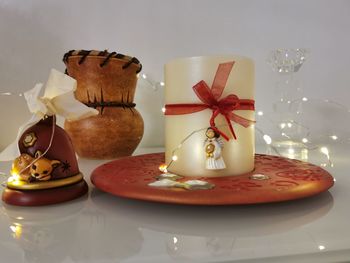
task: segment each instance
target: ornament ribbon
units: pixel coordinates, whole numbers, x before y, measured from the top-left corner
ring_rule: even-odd
[[[212,115],[210,119],[210,127],[228,141],[229,139],[228,135],[218,129],[215,124],[215,118],[220,114],[224,116],[234,139],[237,139],[231,121],[239,124],[246,128],[256,122],[245,118],[244,118],[234,113],[233,111],[240,110],[255,110],[254,105],[254,100],[246,99],[239,99],[237,95],[232,94],[220,99],[221,96],[225,88],[227,80],[234,64],[234,61],[230,62],[219,64],[211,89],[206,82],[202,80],[192,87],[197,96],[203,103],[177,104],[169,104],[165,105],[165,115],[178,115],[194,113],[207,109],[212,109]]]
[[[21,126],[18,131],[16,140],[4,149],[0,154],[0,161],[11,161],[20,155],[18,147],[18,141],[24,131],[41,120],[45,115],[50,116],[59,115],[70,121],[78,120],[99,114],[97,110],[88,107],[75,99],[74,94],[77,87],[77,81],[69,76],[54,69],[52,69],[45,87],[44,96],[40,97],[40,93],[44,85],[40,83],[36,84],[34,88],[24,93],[25,98],[30,112],[33,114],[30,120],[29,120]]]

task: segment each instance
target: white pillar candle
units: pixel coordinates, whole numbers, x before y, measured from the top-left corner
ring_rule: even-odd
[[[242,174],[252,171],[254,168],[254,125],[246,128],[234,122],[231,122],[238,139],[234,140],[224,117],[220,114],[216,117],[215,122],[217,128],[221,131],[230,136],[230,140],[226,141],[221,137],[224,144],[222,151],[222,156],[226,165],[226,169],[216,170],[210,170],[206,168],[206,154],[205,149],[206,129],[210,126],[209,122],[212,115],[212,109],[207,109],[194,113],[179,115],[165,115],[165,135],[166,163],[170,163],[172,159],[175,159],[168,168],[169,172],[185,176],[202,176],[209,177],[230,176]],[[176,59],[165,65],[165,104],[175,104],[202,103],[193,90],[192,87],[203,79],[211,88],[219,64],[234,61],[234,64],[227,81],[224,91],[220,98],[223,98],[231,94],[235,94],[241,99],[249,99],[254,100],[254,64],[252,60],[245,57],[228,55],[230,56],[213,56],[193,57]],[[247,119],[254,120],[254,110],[236,110],[234,113]],[[181,145],[180,145],[186,137],[196,130],[202,130],[195,133]],[[179,147],[175,152],[172,151]]]

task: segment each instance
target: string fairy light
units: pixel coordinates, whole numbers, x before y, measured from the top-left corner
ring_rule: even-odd
[[[156,91],[160,88],[164,87],[165,85],[166,84],[162,81],[156,81],[148,74],[144,73],[140,75],[139,74],[137,75],[138,79],[138,81],[141,85],[145,85],[145,86],[149,87],[155,91]]]
[[[6,179],[1,182],[1,186],[6,187],[6,184],[8,179],[8,175],[6,173],[0,172],[0,176],[4,178],[4,179]]]
[[[295,151],[293,148],[289,148],[288,151],[289,154],[294,155]]]
[[[331,155],[329,150],[327,146],[322,145],[312,146],[312,143],[310,143],[310,136],[312,136],[308,127],[304,125],[293,120],[290,120],[279,123],[279,127],[280,129],[291,128],[295,125],[298,130],[301,128],[306,130],[304,136],[300,140],[303,144],[305,149],[309,151],[319,150],[319,152],[326,156],[328,163],[322,163],[321,166],[329,166],[333,167],[334,165],[331,159]],[[291,109],[294,104],[298,105],[302,103],[318,102],[325,103],[335,106],[346,113],[350,113],[350,109],[346,106],[335,101],[328,99],[321,100],[317,99],[311,99],[305,96],[290,101],[290,104],[288,101],[289,109]],[[318,137],[323,139],[325,143],[329,143],[334,142],[339,140],[338,134],[331,134],[329,135],[323,135]],[[299,141],[293,138],[285,131],[280,134],[281,135],[293,141]],[[298,115],[304,113],[299,110],[295,112]],[[274,144],[274,140],[272,140],[271,144],[267,144],[270,146]],[[285,100],[281,99],[281,103]],[[329,139],[332,141],[327,141],[327,138]],[[347,140],[344,137],[343,140]],[[276,148],[274,149],[278,152]]]
[[[323,250],[325,250],[325,246],[321,245],[320,246],[319,244],[318,249],[322,251]]]
[[[302,138],[302,142],[304,143],[308,143],[308,139],[306,138]]]
[[[137,75],[139,82],[151,88],[155,91],[166,85],[163,81],[156,81],[148,74],[145,73]],[[171,164],[179,159],[178,155],[175,154],[191,136],[208,128],[206,127],[194,131],[184,138],[178,146],[172,151],[172,155],[171,160],[168,165],[164,165],[163,171],[167,172],[167,168],[172,165]],[[278,155],[283,156],[277,149],[274,145],[274,141],[270,135],[266,134],[261,130],[257,126],[255,128],[261,135],[265,143]],[[293,125],[293,123],[299,126],[307,129],[308,128],[294,121],[289,121],[280,123],[280,128],[285,129],[286,127],[291,128]],[[290,106],[295,103],[302,101],[305,102],[310,100],[306,96],[292,101],[288,100],[287,102]],[[320,147],[322,153],[326,155],[329,162],[330,162],[330,158],[329,151],[325,151],[326,147]],[[4,92],[0,94],[1,95],[6,96],[15,95],[22,96],[22,93],[14,94],[10,92]],[[300,140],[305,144],[309,142],[308,138],[309,134]],[[325,100],[325,102],[335,104],[344,107],[344,106],[338,103],[329,100]],[[339,136],[333,135],[328,136],[334,141],[338,139]],[[265,115],[263,111],[260,110],[256,112],[258,116],[263,116]],[[286,138],[291,139],[284,131],[281,135]],[[165,114],[165,107],[162,107],[161,111]],[[14,180],[16,180],[16,175],[12,175]],[[4,172],[0,174],[1,175],[5,176]],[[281,102],[284,102],[283,98],[281,98]],[[226,124],[221,126],[227,126]]]
[[[162,164],[158,169],[163,172],[168,172],[168,168],[175,162],[179,159],[179,156],[176,154],[182,147],[190,137],[199,132],[203,131],[207,129],[207,127],[205,127],[192,132],[183,139],[178,145],[178,146],[171,151],[171,161],[167,164]],[[279,157],[284,155],[279,151],[275,145],[276,143],[271,136],[262,131],[259,127],[255,126],[255,129],[262,137],[267,146],[275,152]],[[307,143],[310,141],[305,137],[300,140],[305,146],[306,151],[311,151],[316,149],[320,149],[321,153],[325,154],[327,158],[329,165],[333,166],[328,149],[328,148],[324,146],[314,147],[306,147],[305,143]],[[287,151],[289,158],[295,158],[295,150],[291,145]],[[292,127],[293,124],[296,124],[302,127],[306,127],[294,121],[290,121],[287,123],[282,123],[284,128],[287,127]],[[292,138],[283,132],[281,135],[289,139]],[[331,138],[335,140],[335,137],[338,138],[336,135],[332,135]],[[228,126],[225,124],[217,127],[223,127]],[[165,107],[163,107],[161,111],[165,112]],[[309,130],[306,135],[308,136],[310,135]],[[334,137],[334,139],[332,136],[336,136]]]
[[[24,95],[22,93],[18,93],[6,92],[2,92],[1,91],[0,96],[17,96],[21,97]]]
[[[174,163],[172,162],[176,162],[179,158],[177,153],[187,141],[187,140],[195,134],[199,132],[203,131],[207,129],[207,127],[193,131],[181,141],[176,148],[174,148],[171,152],[171,159],[169,163],[167,164],[162,164],[159,166],[159,170],[166,173],[168,172],[168,168]],[[267,145],[279,156],[283,156],[277,148],[273,140],[269,135],[264,133],[260,128],[256,127],[255,128],[255,129],[262,137],[266,144]],[[306,147],[306,150],[310,150],[320,149],[321,153],[325,154],[327,158],[328,162],[331,167],[333,167],[333,164],[331,160],[328,148],[324,146],[319,146],[321,147]],[[295,156],[295,149],[291,146],[287,149],[288,155],[289,158],[294,158]],[[226,124],[224,125],[217,126],[219,127],[223,127],[227,126]]]
[[[331,166],[333,165],[331,161],[329,152],[328,150],[328,154],[325,154],[324,146],[321,145],[316,147],[312,147],[310,143],[309,137],[311,136],[309,128],[302,124],[294,120],[288,120],[279,124],[279,128],[285,131],[281,133],[281,136],[291,141],[295,141],[295,139],[287,133],[287,129],[301,129],[301,128],[305,130],[304,136],[298,141],[303,144],[303,148],[301,151],[301,155],[305,156],[305,153],[317,149],[324,149],[320,152],[326,155],[328,162]],[[262,137],[264,142],[279,156],[283,156],[275,145],[278,145],[278,141],[275,141],[272,137],[261,130],[256,126],[254,127]],[[168,165],[169,166],[175,161],[177,161],[179,157],[175,154],[182,146],[187,140],[190,137],[195,133],[202,131],[204,129],[200,129],[193,132],[186,137],[172,152],[172,156],[171,160]],[[296,103],[304,102],[308,102],[313,101],[306,97],[302,97],[292,100],[285,100],[281,97],[281,102],[287,102],[290,108]],[[296,151],[291,145],[287,150],[287,156],[294,158]],[[327,103],[331,103],[346,109],[350,114],[350,110],[343,105],[333,101],[327,100],[323,101]],[[257,110],[256,112],[259,117],[265,116],[265,114],[262,110]],[[333,134],[328,137],[334,141],[338,140],[338,136]],[[158,82],[158,86],[159,85],[163,86],[164,82]],[[165,113],[165,107],[163,107],[161,112]],[[298,111],[295,113],[299,114],[302,112]]]
[[[255,130],[262,136],[267,146],[268,145],[277,155],[282,156],[282,155],[278,150],[273,144],[273,140],[272,140],[271,136],[268,136],[270,135],[264,133],[259,127],[255,126]]]
[[[284,129],[288,128],[290,129],[295,126],[297,130],[301,128],[305,129],[305,133],[303,138],[298,140],[303,144],[306,151],[310,151],[318,149],[324,154],[326,147],[321,145],[316,147],[312,147],[311,145],[305,145],[311,143],[309,138],[311,135],[308,127],[294,120],[288,120],[279,124],[280,129]],[[278,155],[283,156],[275,145],[278,143],[269,135],[264,132],[256,126],[255,127],[256,131],[261,135],[263,140],[266,144],[271,149]],[[204,128],[192,132],[192,133],[185,137],[181,142],[172,152],[172,157],[170,163],[165,167],[169,167],[173,162],[178,160],[179,156],[175,154],[182,146],[192,135],[208,128]],[[140,80],[145,82],[155,90],[156,90],[160,87],[164,87],[166,83],[162,82],[156,82],[146,74],[142,74]],[[282,97],[279,101],[288,103],[289,107],[291,107],[296,103],[305,102],[309,102],[313,100],[304,96],[293,100],[284,100]],[[345,109],[350,113],[350,110],[345,106],[334,101],[326,99],[324,102],[333,104]],[[295,140],[286,131],[281,133],[281,137],[282,136],[289,140]],[[261,109],[256,111],[258,117],[260,118],[263,116],[269,117]],[[292,155],[286,155],[289,156],[294,155],[296,151],[294,148],[288,148],[287,152]],[[328,136],[334,141],[338,140],[338,136],[333,134]],[[329,151],[326,156],[329,164],[333,165],[331,161]],[[164,106],[161,110],[164,114],[166,110]],[[303,112],[297,111],[296,113],[299,114]]]
[[[156,92],[159,88],[163,88],[166,84],[162,81],[155,81],[149,74],[143,73],[137,75],[139,81],[141,85],[145,85],[151,88]],[[168,165],[164,164],[163,163],[163,167],[159,167],[165,172],[167,172],[167,169],[172,163],[177,161],[180,157],[176,153],[191,136],[208,128],[206,127],[194,131],[184,138],[176,148],[172,151],[172,155],[171,160]],[[277,155],[282,156],[282,155],[274,145],[275,143],[271,136],[267,134],[257,127],[255,126],[256,131],[261,135],[264,141]],[[300,127],[307,129],[309,129],[301,124],[291,120],[289,121],[280,123],[280,128],[285,129],[286,127],[291,128],[295,124]],[[320,149],[320,152],[324,154],[327,158],[328,162],[333,165],[330,158],[330,154],[328,148],[323,146],[311,148],[309,147],[305,149],[312,150],[316,148]],[[293,100],[287,100],[290,108],[294,103],[311,101],[308,97],[303,97]],[[327,99],[323,102],[334,104],[343,108],[346,108],[349,113],[350,111],[343,105],[338,103]],[[22,96],[22,93],[14,94],[10,92],[2,92],[0,96],[9,96],[13,95]],[[309,142],[308,136],[310,135],[308,131],[305,137],[301,139],[301,142],[305,144]],[[333,134],[329,136],[333,141],[338,140],[338,136]],[[264,111],[259,110],[256,114],[260,117],[265,115]],[[290,139],[292,138],[283,132],[282,136]],[[11,176],[14,181],[19,176],[15,174]],[[162,107],[161,111],[165,114],[165,107]],[[0,176],[6,176],[6,174],[0,172]],[[290,148],[293,153],[294,155],[294,149]],[[217,127],[228,126],[226,125],[222,125]],[[283,98],[281,98],[281,102],[284,102]],[[300,114],[299,110],[296,114]],[[27,166],[23,171],[28,168]],[[5,183],[3,181],[2,185]]]
[[[265,134],[264,133],[263,138],[267,145],[270,145],[272,143],[272,139],[269,135]]]
[[[307,151],[312,151],[318,149],[324,154],[325,150],[324,146],[320,145],[315,147],[310,140],[310,129],[306,126],[294,120],[286,120],[279,124],[279,128],[284,131],[280,133],[281,136],[288,140],[297,144],[299,143],[303,145],[303,149],[301,149],[300,154],[303,156],[307,156]],[[275,140],[269,135],[264,132],[256,126],[255,127],[256,131],[261,135],[263,140],[267,146],[275,152],[279,157],[284,155],[278,150],[279,146],[278,144],[280,142]],[[289,109],[292,109],[293,105],[297,103],[309,103],[315,100],[304,96],[293,100],[289,100],[281,98],[280,97],[280,101],[288,104]],[[175,154],[182,146],[187,140],[190,137],[195,133],[199,132],[204,129],[200,129],[193,132],[186,137],[172,152],[172,156],[171,160],[168,165],[170,166],[173,162],[178,160],[179,156]],[[288,131],[301,130],[299,129],[303,129],[303,136],[297,139],[292,136]],[[297,151],[293,147],[295,146],[290,146],[287,150],[287,157],[293,155],[293,159]],[[322,101],[333,104],[345,109],[350,113],[349,109],[343,105],[333,101],[327,99]],[[261,110],[257,110],[256,113],[258,118],[264,118],[270,116]],[[338,136],[333,134],[327,137],[334,141],[338,140]],[[327,156],[328,163],[332,165],[330,157],[329,150]],[[295,114],[299,115],[304,112],[297,110]],[[164,82],[158,82],[158,85],[164,86]],[[165,114],[165,106],[160,110]]]
[[[6,187],[6,182],[16,182],[20,181],[20,174],[21,174],[27,169],[30,167],[37,161],[41,158],[46,155],[50,148],[51,148],[55,132],[56,116],[54,115],[52,115],[53,119],[52,121],[52,125],[51,134],[48,147],[46,149],[43,153],[38,156],[24,168],[17,172],[14,172],[12,168],[11,173],[11,174],[4,183],[3,181],[1,185]],[[7,178],[6,174],[5,174],[1,172],[0,175],[5,175]],[[46,118],[48,117],[47,115]]]
[[[167,170],[172,164],[174,162],[178,160],[178,155],[176,155],[176,152],[181,149],[185,142],[193,135],[199,132],[203,131],[207,129],[207,127],[206,127],[204,128],[203,128],[196,130],[192,132],[188,135],[178,144],[176,148],[171,151],[171,161],[167,164],[165,169]],[[222,126],[224,126],[223,124]]]
[[[329,149],[327,147],[323,146],[324,147],[320,147],[320,152],[323,153],[326,157],[328,161],[328,163],[330,166],[331,167],[335,166],[334,165],[332,161],[331,161]]]
[[[330,159],[329,155],[329,151],[327,147],[321,147],[320,150],[321,153],[325,154],[328,160]]]
[[[169,163],[167,164],[162,164],[159,166],[159,170],[163,172],[168,172],[168,168],[175,162],[179,159],[178,155],[176,153],[179,151],[189,138],[190,138],[195,134],[199,132],[201,132],[208,129],[208,127],[203,127],[205,128],[202,128],[195,130],[188,135],[178,144],[176,148],[174,148],[171,152],[171,159]],[[227,123],[222,125],[219,125],[217,126],[218,128],[223,127],[228,127]]]
[[[301,140],[303,144],[304,143],[304,149],[300,151],[303,156],[303,151],[313,151],[318,150],[323,154],[326,156],[328,163],[321,163],[321,166],[326,167],[324,166],[330,165],[328,166],[333,167],[334,165],[331,159],[331,156],[328,148],[325,146],[319,145],[321,146],[313,146],[315,147],[305,145],[305,144],[309,142],[308,138],[304,138]],[[280,156],[284,156],[278,149],[275,145],[279,145],[278,144],[277,142],[273,140],[271,136],[265,133],[259,127],[255,127],[255,129],[262,137],[267,146],[271,149],[272,149],[274,153]],[[295,158],[296,151],[291,144],[287,150],[287,155],[285,155],[289,158]]]

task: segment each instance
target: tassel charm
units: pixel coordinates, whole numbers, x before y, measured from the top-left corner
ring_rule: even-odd
[[[206,169],[213,170],[221,170],[226,168],[226,166],[222,156],[223,142],[221,139],[219,134],[215,132],[212,128],[208,128],[206,132],[205,148],[206,158]]]

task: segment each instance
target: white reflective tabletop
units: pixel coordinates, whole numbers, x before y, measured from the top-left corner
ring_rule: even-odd
[[[51,262],[91,262],[251,262],[350,262],[350,203],[349,144],[337,147],[332,155],[333,167],[324,167],[336,178],[336,184],[331,190],[320,195],[302,200],[271,204],[243,206],[201,207],[162,204],[124,199],[99,191],[90,182],[89,177],[93,169],[106,161],[79,160],[80,168],[90,186],[90,190],[87,196],[70,202],[43,207],[20,207],[10,206],[0,203],[0,262]],[[137,153],[158,152],[162,149],[141,149]],[[9,169],[10,163],[1,164],[1,171]],[[320,164],[321,160],[309,158],[311,163]]]

